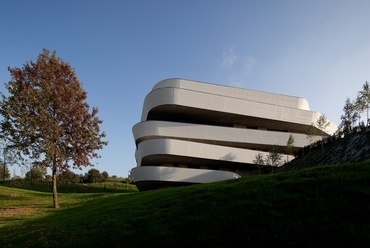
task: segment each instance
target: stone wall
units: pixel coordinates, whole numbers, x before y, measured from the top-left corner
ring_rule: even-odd
[[[312,146],[311,148],[307,147],[301,150],[297,157],[275,171],[280,172],[295,170],[323,165],[338,164],[340,163],[355,162],[370,160],[370,127],[357,131],[355,131],[342,137],[336,136],[332,136],[326,139],[322,148],[320,141]]]

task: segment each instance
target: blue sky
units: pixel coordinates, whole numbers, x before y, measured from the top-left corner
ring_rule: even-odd
[[[106,132],[109,145],[100,151],[102,158],[96,161],[98,170],[114,175],[126,177],[130,169],[136,165],[134,156],[135,146],[132,134],[132,126],[139,122],[144,98],[156,82],[168,78],[181,78],[303,97],[309,101],[311,110],[323,113],[332,121],[339,124],[346,96],[353,100],[365,81],[370,81],[370,1],[351,0],[287,1],[235,1],[200,0],[182,1],[149,0],[85,1],[36,1],[5,0],[0,2],[0,91],[4,92],[3,84],[11,79],[7,67],[22,67],[25,62],[36,59],[42,48],[57,51],[57,55],[72,66],[88,95],[88,103],[99,108],[99,116],[104,122],[101,127]]]

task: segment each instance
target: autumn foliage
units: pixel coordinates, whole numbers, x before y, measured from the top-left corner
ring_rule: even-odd
[[[96,151],[103,148],[108,142],[103,140],[105,133],[100,131],[99,125],[103,122],[97,116],[98,108],[90,108],[86,101],[87,95],[70,65],[57,57],[55,51],[50,55],[48,50],[44,49],[35,62],[31,61],[24,64],[23,68],[8,68],[11,75],[11,81],[5,84],[6,88],[9,92],[8,96],[2,94],[1,111],[3,116],[2,125],[2,132],[6,134],[15,148],[19,151],[19,155],[27,157],[41,166],[50,167],[53,179],[54,207],[58,208],[58,202],[56,188],[56,178],[57,172],[71,168],[79,168],[92,165],[90,159],[100,157]]]

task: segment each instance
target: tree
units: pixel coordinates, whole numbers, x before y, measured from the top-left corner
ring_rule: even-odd
[[[0,143],[1,157],[0,162],[1,160],[1,169],[0,173],[1,177],[3,179],[4,183],[6,179],[10,177],[10,175],[8,168],[7,163],[9,159],[9,149],[8,144],[4,141]],[[7,178],[8,173],[9,175]]]
[[[55,50],[51,55],[47,49],[43,49],[36,62],[31,61],[26,63],[22,68],[8,68],[11,75],[11,81],[4,85],[9,92],[9,96],[1,95],[0,111],[3,116],[1,123],[2,129],[10,137],[12,142],[19,151],[18,155],[28,157],[33,161],[37,161],[37,165],[47,166],[52,170],[53,192],[53,199],[54,209],[59,207],[57,191],[57,172],[70,168],[79,168],[92,165],[90,159],[99,157],[96,150],[102,149],[108,142],[101,140],[105,137],[105,133],[100,131],[99,125],[103,122],[97,117],[98,109],[93,107],[90,113],[90,108],[86,101],[87,95],[70,65],[57,57]]]
[[[33,180],[41,181],[45,178],[46,174],[46,168],[44,169],[37,167],[33,167],[25,174],[26,180],[30,180],[31,181],[31,185]]]
[[[68,169],[66,169],[66,170],[59,174],[58,176],[58,180],[60,181],[72,183],[79,183],[80,181],[80,176],[74,173]]]
[[[3,180],[4,182],[5,180],[10,178],[10,173],[8,167],[6,166],[2,163],[0,166],[0,178],[4,179]]]
[[[291,133],[287,141],[286,151],[287,155],[287,162],[289,162],[289,158],[288,155],[291,155],[293,153],[294,149],[294,141],[295,143],[294,137]]]
[[[347,134],[352,131],[352,127],[356,121],[357,117],[358,119],[358,114],[355,110],[355,104],[347,97],[343,108],[343,112],[344,112],[341,116],[341,122],[340,126],[344,133]]]
[[[3,181],[5,181],[6,171],[9,167],[11,165],[15,163],[16,161],[16,156],[14,155],[15,151],[14,147],[12,145],[9,141],[7,137],[5,137],[1,132],[0,135],[0,160],[3,166],[2,169],[2,177]],[[19,160],[18,159],[19,164],[23,164],[23,161]]]
[[[313,139],[313,138],[316,134],[316,129],[313,123],[311,123],[311,124],[308,128],[306,135],[307,135],[307,139],[309,140],[309,149],[311,152],[311,147]]]
[[[321,134],[321,148],[323,148],[323,142],[324,136],[326,129],[329,125],[330,123],[324,114],[322,115],[318,118],[318,119],[316,123],[318,129],[320,130]]]
[[[271,166],[272,171],[271,171],[273,174],[273,168],[279,166],[281,162],[282,156],[279,152],[279,149],[277,145],[274,145],[271,149],[267,155],[266,162],[266,164]]]
[[[367,126],[369,126],[369,117],[370,99],[370,90],[369,83],[366,81],[363,85],[362,90],[359,91],[357,97],[356,101],[360,111],[362,112],[365,110],[366,110],[367,118]]]
[[[108,181],[109,177],[109,174],[105,171],[104,170],[101,174],[101,178],[102,182],[104,182]]]
[[[260,175],[260,171],[261,165],[264,165],[265,163],[264,158],[263,160],[263,155],[260,153],[259,153],[255,156],[255,160],[254,158],[253,163],[258,165],[258,170]]]
[[[361,125],[361,115],[366,109],[366,104],[363,98],[360,97],[360,95],[357,95],[355,102],[354,101],[353,106],[355,114],[355,116],[359,119],[358,124]]]
[[[87,179],[89,183],[94,183],[101,182],[102,178],[102,175],[101,175],[99,170],[92,168],[94,169],[90,169],[87,173]]]

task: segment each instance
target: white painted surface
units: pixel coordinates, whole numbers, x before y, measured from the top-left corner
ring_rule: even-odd
[[[201,183],[219,181],[239,177],[239,175],[232,172],[217,170],[204,170],[204,163],[197,169],[187,168],[185,160],[194,162],[203,160],[212,165],[212,161],[218,164],[222,161],[227,161],[226,166],[232,163],[240,168],[252,164],[257,154],[261,153],[265,158],[268,152],[256,149],[261,146],[267,148],[276,145],[284,148],[291,134],[294,138],[294,147],[301,148],[309,144],[308,136],[304,132],[312,123],[316,123],[321,114],[310,110],[307,100],[303,98],[250,90],[212,84],[180,79],[168,79],[157,83],[145,98],[142,113],[141,122],[133,126],[133,133],[137,149],[135,155],[138,166],[131,171],[135,181],[157,181],[180,182]],[[163,106],[162,111],[166,110],[166,106],[174,106],[188,109],[195,112],[201,110],[205,113],[232,116],[239,116],[251,117],[255,120],[264,121],[258,125],[258,129],[248,129],[241,123],[232,123],[236,127],[228,127],[176,122],[147,120],[149,112],[154,108]],[[331,134],[337,130],[337,126],[332,122],[324,132]],[[283,129],[278,125],[284,125],[289,132],[268,131],[264,124],[272,129]],[[171,162],[171,158],[176,158],[177,168]],[[312,141],[320,140],[321,136],[314,136]],[[289,161],[294,157],[288,156]],[[171,109],[176,112],[176,107]]]
[[[144,167],[138,167],[134,168],[131,172],[133,177],[135,181],[158,181],[175,182],[198,183],[207,183],[238,178],[241,176],[233,172],[221,171],[210,170],[196,169],[183,168],[167,167],[160,167],[146,166]]]

